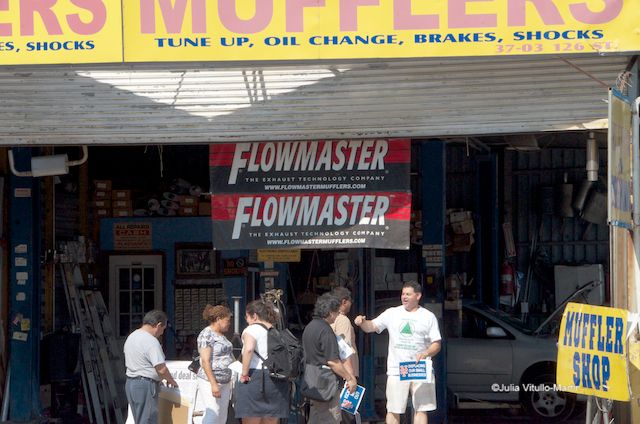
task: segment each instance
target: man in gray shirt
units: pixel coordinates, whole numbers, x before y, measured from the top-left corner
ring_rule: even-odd
[[[166,314],[159,310],[151,310],[144,316],[142,326],[130,334],[125,341],[124,350],[127,380],[125,386],[125,390],[128,402],[136,424],[157,424],[158,402],[158,386],[162,380],[166,380],[168,387],[177,387],[177,383],[171,375],[165,363],[165,357],[158,339],[164,332],[168,324]]]

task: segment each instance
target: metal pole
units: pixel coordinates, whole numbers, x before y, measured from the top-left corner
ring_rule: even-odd
[[[9,390],[10,386],[11,368],[7,366],[7,372],[4,390],[4,396],[2,406],[2,411],[1,418],[2,422],[8,421],[9,403]]]
[[[234,328],[234,333],[231,341],[233,348],[235,358],[240,360],[242,348],[242,344],[240,332],[240,302],[242,298],[241,296],[232,296],[233,304]]]
[[[234,334],[240,334],[240,316],[239,318],[240,312],[240,302],[242,298],[239,296],[232,296],[233,301],[234,315]]]
[[[585,424],[591,424],[593,419],[593,397],[588,395],[587,400],[585,418]]]

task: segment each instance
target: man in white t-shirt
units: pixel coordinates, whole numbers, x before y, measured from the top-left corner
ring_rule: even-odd
[[[168,386],[177,387],[177,383],[171,375],[166,365],[163,351],[158,339],[164,332],[168,324],[166,315],[163,311],[151,310],[143,318],[143,323],[141,327],[130,334],[127,338],[124,345],[124,353],[127,379],[125,385],[125,391],[135,424],[156,424],[158,420],[158,397],[159,385],[162,380],[166,380]]]
[[[399,362],[430,360],[441,350],[441,336],[439,331],[437,319],[434,314],[419,305],[422,293],[422,287],[415,281],[409,281],[404,283],[401,296],[402,306],[389,308],[373,320],[367,320],[365,316],[359,315],[354,320],[355,325],[367,333],[374,332],[380,333],[387,328],[389,335],[389,342],[387,366],[387,383],[386,387],[387,407],[386,424],[400,424],[400,415],[405,412],[408,395],[412,394],[412,402],[415,413],[413,424],[428,424],[427,411],[432,411],[436,409],[436,401],[435,380],[430,383],[414,380],[407,380],[401,381],[399,375]]]

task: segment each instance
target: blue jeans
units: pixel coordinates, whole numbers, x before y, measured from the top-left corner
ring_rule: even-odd
[[[134,420],[135,424],[157,424],[158,406],[158,383],[150,379],[136,378],[127,378],[125,385],[125,390],[127,398]]]

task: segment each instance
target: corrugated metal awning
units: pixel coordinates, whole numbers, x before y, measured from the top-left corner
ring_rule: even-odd
[[[256,65],[233,68],[216,64],[157,64],[48,67],[0,67],[0,145],[22,145],[207,143],[214,142],[378,137],[426,137],[534,132],[606,127],[607,107],[607,86],[613,84],[630,59],[625,56],[592,57],[548,57],[476,58],[404,60],[344,64]]]

